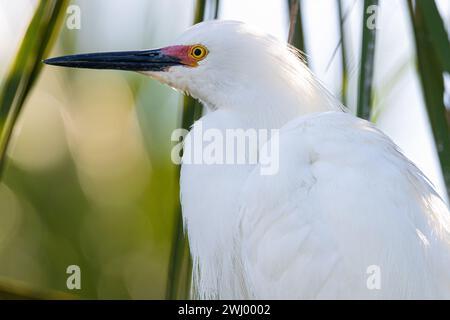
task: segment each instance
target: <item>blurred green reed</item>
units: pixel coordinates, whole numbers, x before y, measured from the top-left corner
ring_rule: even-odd
[[[412,0],[408,0],[408,6],[415,37],[418,71],[421,82],[426,108],[432,131],[448,195],[450,200],[450,126],[447,121],[446,112],[446,107],[444,103],[444,95],[445,91],[444,82],[444,72],[450,73],[450,45],[444,24],[434,0],[416,0],[414,6]]]
[[[172,243],[171,255],[169,263],[168,276],[166,295],[166,299],[186,299],[190,297],[192,263],[189,251],[189,246],[187,237],[183,229],[183,224],[181,210],[181,203],[178,204],[175,220],[174,233]],[[181,127],[185,129],[189,130],[193,123],[202,116],[203,108],[200,102],[189,96],[183,96],[183,106],[181,120]],[[219,12],[220,0],[212,0],[208,1],[202,0],[197,0],[194,15],[193,23],[195,24],[204,20],[217,19]],[[179,170],[176,178],[177,186],[179,179]],[[209,16],[204,15],[208,12]]]
[[[340,44],[341,54],[341,100],[343,105],[347,106],[347,101],[348,79],[347,60],[346,39],[346,35],[345,28],[344,24],[346,19],[343,12],[343,5],[342,0],[337,0],[338,9],[339,27]]]
[[[378,5],[378,0],[364,0],[362,26],[362,33],[361,52],[358,94],[357,111],[357,116],[367,120],[370,119],[371,114],[373,90],[374,58],[375,54],[376,26],[372,24],[377,22],[377,19],[369,21],[369,17],[375,13],[370,9]]]
[[[45,299],[56,300],[73,300],[78,298],[77,296],[63,292],[39,288],[35,288],[27,284],[9,279],[0,278],[0,300],[41,300]]]
[[[8,145],[17,119],[21,111],[22,107],[36,80],[42,67],[41,61],[46,54],[51,49],[64,17],[65,9],[70,1],[64,0],[60,1],[56,0],[41,0],[38,5],[19,48],[13,63],[7,74],[5,81],[1,84],[0,91],[0,179],[5,168],[6,156]],[[0,298],[5,299],[35,299],[52,298],[67,299],[70,295],[63,293],[37,290],[11,280],[6,281],[4,280],[0,282]]]
[[[29,25],[13,63],[0,90],[0,178],[5,165],[7,149],[14,126],[26,98],[37,78],[42,67],[41,61],[46,54],[51,49],[60,26],[64,18],[65,10],[69,2],[68,0],[41,0],[38,5],[33,17]]]
[[[289,17],[290,21],[289,29],[288,42],[302,52],[305,63],[307,63],[306,47],[305,46],[304,31],[302,15],[302,0],[288,0]]]

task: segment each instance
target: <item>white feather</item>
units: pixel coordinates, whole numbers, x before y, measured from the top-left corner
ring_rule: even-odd
[[[420,171],[400,153],[392,141],[369,123],[340,111],[342,107],[319,83],[289,47],[238,22],[215,22],[197,24],[183,35],[176,44],[204,44],[210,52],[197,68],[175,67],[157,78],[181,90],[187,91],[205,103],[211,111],[200,120],[204,130],[213,128],[223,132],[231,128],[280,129],[280,171],[277,175],[261,176],[257,165],[199,165],[183,164],[181,182],[182,210],[194,262],[193,283],[195,296],[199,298],[277,298],[302,299],[327,298],[450,298],[450,215],[447,208]],[[369,266],[379,266],[382,288],[371,290],[367,285]],[[202,127],[196,122],[189,135],[194,135]],[[187,142],[185,154],[193,147]]]
[[[246,273],[244,278],[252,298],[312,299],[317,298],[335,299],[352,298],[362,299],[375,298],[391,299],[408,298],[450,298],[450,215],[444,204],[419,170],[399,152],[393,142],[369,123],[347,114],[330,112],[305,116],[294,120],[281,130],[280,171],[276,176],[261,176],[256,167],[247,179],[240,198],[240,220],[241,232],[236,236]],[[373,265],[380,267],[380,289],[370,290],[367,285],[367,270]]]

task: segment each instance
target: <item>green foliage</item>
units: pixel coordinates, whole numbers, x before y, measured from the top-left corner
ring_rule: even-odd
[[[15,123],[28,94],[36,80],[42,67],[41,61],[45,55],[51,48],[60,25],[63,19],[64,13],[69,1],[65,0],[60,1],[56,0],[41,0],[29,25],[13,64],[0,91],[0,175],[4,168],[5,162],[6,152]]]
[[[288,0],[289,15],[290,19],[290,23],[288,41],[289,43],[301,51],[302,53],[306,53],[304,34],[303,22],[302,15],[302,0]],[[307,57],[305,54],[304,58],[307,63]]]
[[[23,283],[19,283],[19,282],[8,279],[0,279],[0,299],[3,300],[61,300],[72,300],[77,298],[76,296],[61,292],[54,291],[48,290],[37,289]]]
[[[378,0],[365,0],[364,3],[362,27],[362,35],[361,53],[359,82],[358,93],[357,116],[367,120],[370,119],[372,103],[373,87],[374,63],[376,32],[376,28],[368,26],[368,19],[372,13],[367,9],[374,5],[378,5]]]
[[[347,106],[347,101],[348,79],[347,61],[346,42],[346,35],[344,26],[345,18],[343,12],[343,8],[342,0],[337,0],[338,6],[339,29],[340,37],[341,59],[341,100],[344,105]]]
[[[183,227],[181,211],[181,206],[179,203],[178,208],[176,213],[171,255],[169,266],[168,282],[166,296],[167,299],[189,299],[191,272],[192,268],[188,242],[187,238],[183,231]],[[188,130],[196,120],[201,117],[203,109],[201,103],[189,96],[183,97],[183,109],[182,114],[181,127]],[[208,8],[211,13],[211,17],[205,17],[206,5],[206,0],[197,0],[194,16],[194,24],[198,23],[205,19],[214,19],[218,17],[219,0],[214,0],[207,3],[213,7]],[[179,178],[179,170],[176,180],[178,184]]]
[[[45,0],[41,0],[28,27],[14,61],[0,90],[0,179],[5,166],[7,148],[17,119],[21,111],[23,105],[38,76],[42,66],[41,60],[51,48],[62,21],[64,13],[69,1]],[[64,294],[53,294],[43,293],[38,290],[25,287],[9,281],[8,283],[0,282],[0,299],[15,299],[54,298],[61,298],[65,296]]]
[[[449,73],[450,55],[450,46],[447,34],[441,17],[433,0],[417,0],[415,9],[411,0],[407,0],[415,37],[418,66],[428,117],[430,122],[440,163],[448,193],[450,198],[450,138],[449,125],[446,119],[446,109],[444,103],[444,82],[443,77],[444,71]]]

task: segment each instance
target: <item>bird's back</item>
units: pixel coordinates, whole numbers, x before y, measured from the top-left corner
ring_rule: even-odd
[[[256,167],[248,178],[240,196],[240,227],[236,239],[241,257],[248,291],[253,298],[328,299],[365,298],[450,298],[450,213],[424,176],[397,148],[391,140],[368,122],[344,113],[329,112],[304,116],[292,121],[282,128],[280,134],[280,169],[276,175],[260,175]]]

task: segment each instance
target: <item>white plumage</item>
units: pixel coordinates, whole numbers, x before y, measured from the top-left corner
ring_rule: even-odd
[[[199,24],[186,31],[174,45],[162,49],[127,52],[85,54],[48,59],[45,63],[61,66],[139,71],[201,100],[210,111],[193,127],[186,140],[180,183],[183,215],[193,259],[193,292],[197,298],[284,298],[288,299],[403,298],[450,298],[450,213],[424,175],[402,154],[391,140],[371,124],[346,113],[343,106],[322,86],[290,47],[239,22],[227,21],[213,21]],[[272,175],[261,175],[261,164],[188,164],[187,157],[195,148],[195,137],[212,128],[226,137],[227,130],[279,129],[279,171]],[[256,152],[261,157],[276,135],[268,143],[257,145]]]
[[[193,284],[196,296],[202,298],[344,299],[349,298],[450,298],[450,216],[448,210],[422,173],[403,155],[389,138],[368,122],[338,110],[342,108],[314,78],[288,47],[239,23],[233,22],[208,22],[193,27],[181,38],[180,43],[203,43],[210,49],[210,56],[192,77],[201,77],[188,83],[209,82],[185,88],[213,110],[201,119],[202,129],[215,128],[224,131],[229,128],[280,128],[280,172],[274,175],[261,175],[257,165],[183,165],[181,183],[182,207],[194,262]],[[378,266],[380,273],[380,289],[369,289],[370,266]],[[195,132],[197,123],[190,134]]]
[[[387,137],[368,123],[345,113],[323,113],[297,118],[282,129],[280,154],[281,162],[279,175],[262,176],[253,171],[246,180],[241,199],[240,226],[241,255],[246,272],[246,283],[253,298],[448,298],[450,293],[449,252],[449,218],[447,209],[418,169],[402,155]],[[369,290],[367,286],[368,267],[373,265],[380,267],[380,289]]]

